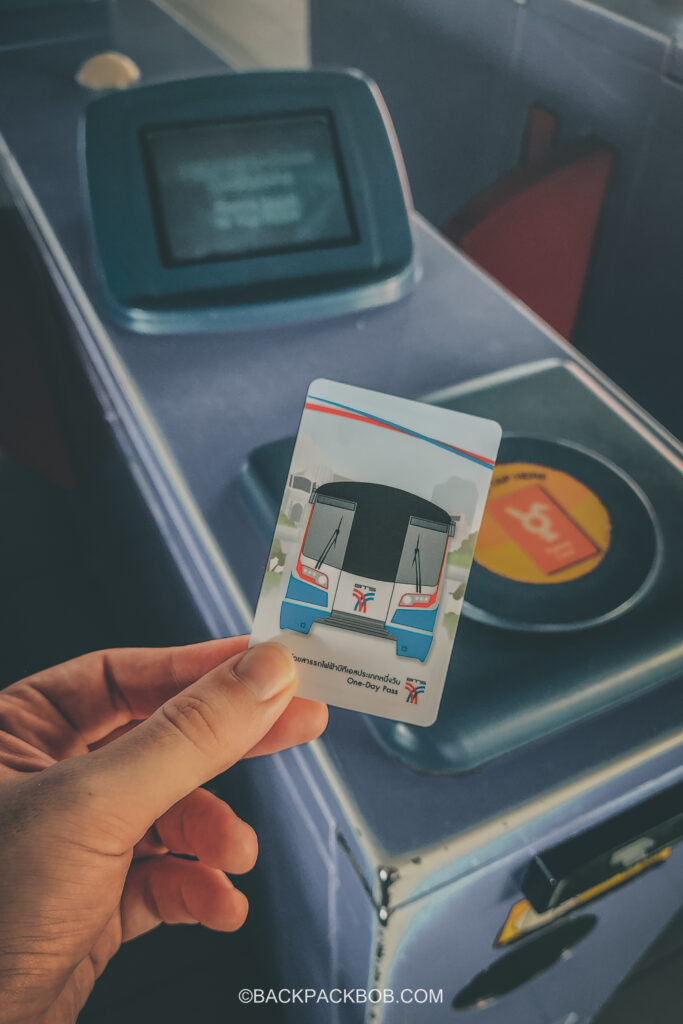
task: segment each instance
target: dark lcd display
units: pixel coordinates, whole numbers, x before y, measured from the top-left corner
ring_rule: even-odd
[[[151,128],[142,133],[162,256],[166,264],[177,265],[354,243],[356,233],[331,119],[325,112],[303,115]]]

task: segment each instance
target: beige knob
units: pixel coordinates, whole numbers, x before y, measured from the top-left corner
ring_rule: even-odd
[[[125,55],[117,52],[105,52],[94,55],[82,64],[76,75],[76,81],[82,86],[94,91],[114,89],[125,89],[140,79],[140,70],[134,61]]]

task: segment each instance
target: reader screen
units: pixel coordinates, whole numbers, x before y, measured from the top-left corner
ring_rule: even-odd
[[[313,114],[148,129],[143,136],[162,257],[165,263],[175,265],[352,243],[357,240],[330,117],[319,113]]]

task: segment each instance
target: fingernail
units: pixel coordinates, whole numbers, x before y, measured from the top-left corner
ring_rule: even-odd
[[[259,701],[268,701],[290,685],[296,674],[295,664],[291,654],[285,646],[277,642],[267,642],[249,649],[235,666],[234,673]]]

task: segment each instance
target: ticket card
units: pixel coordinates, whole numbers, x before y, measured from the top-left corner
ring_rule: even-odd
[[[501,433],[497,422],[328,380],[316,380],[309,387],[253,625],[251,644],[276,639],[290,648],[299,670],[298,696],[425,727],[436,720]]]

